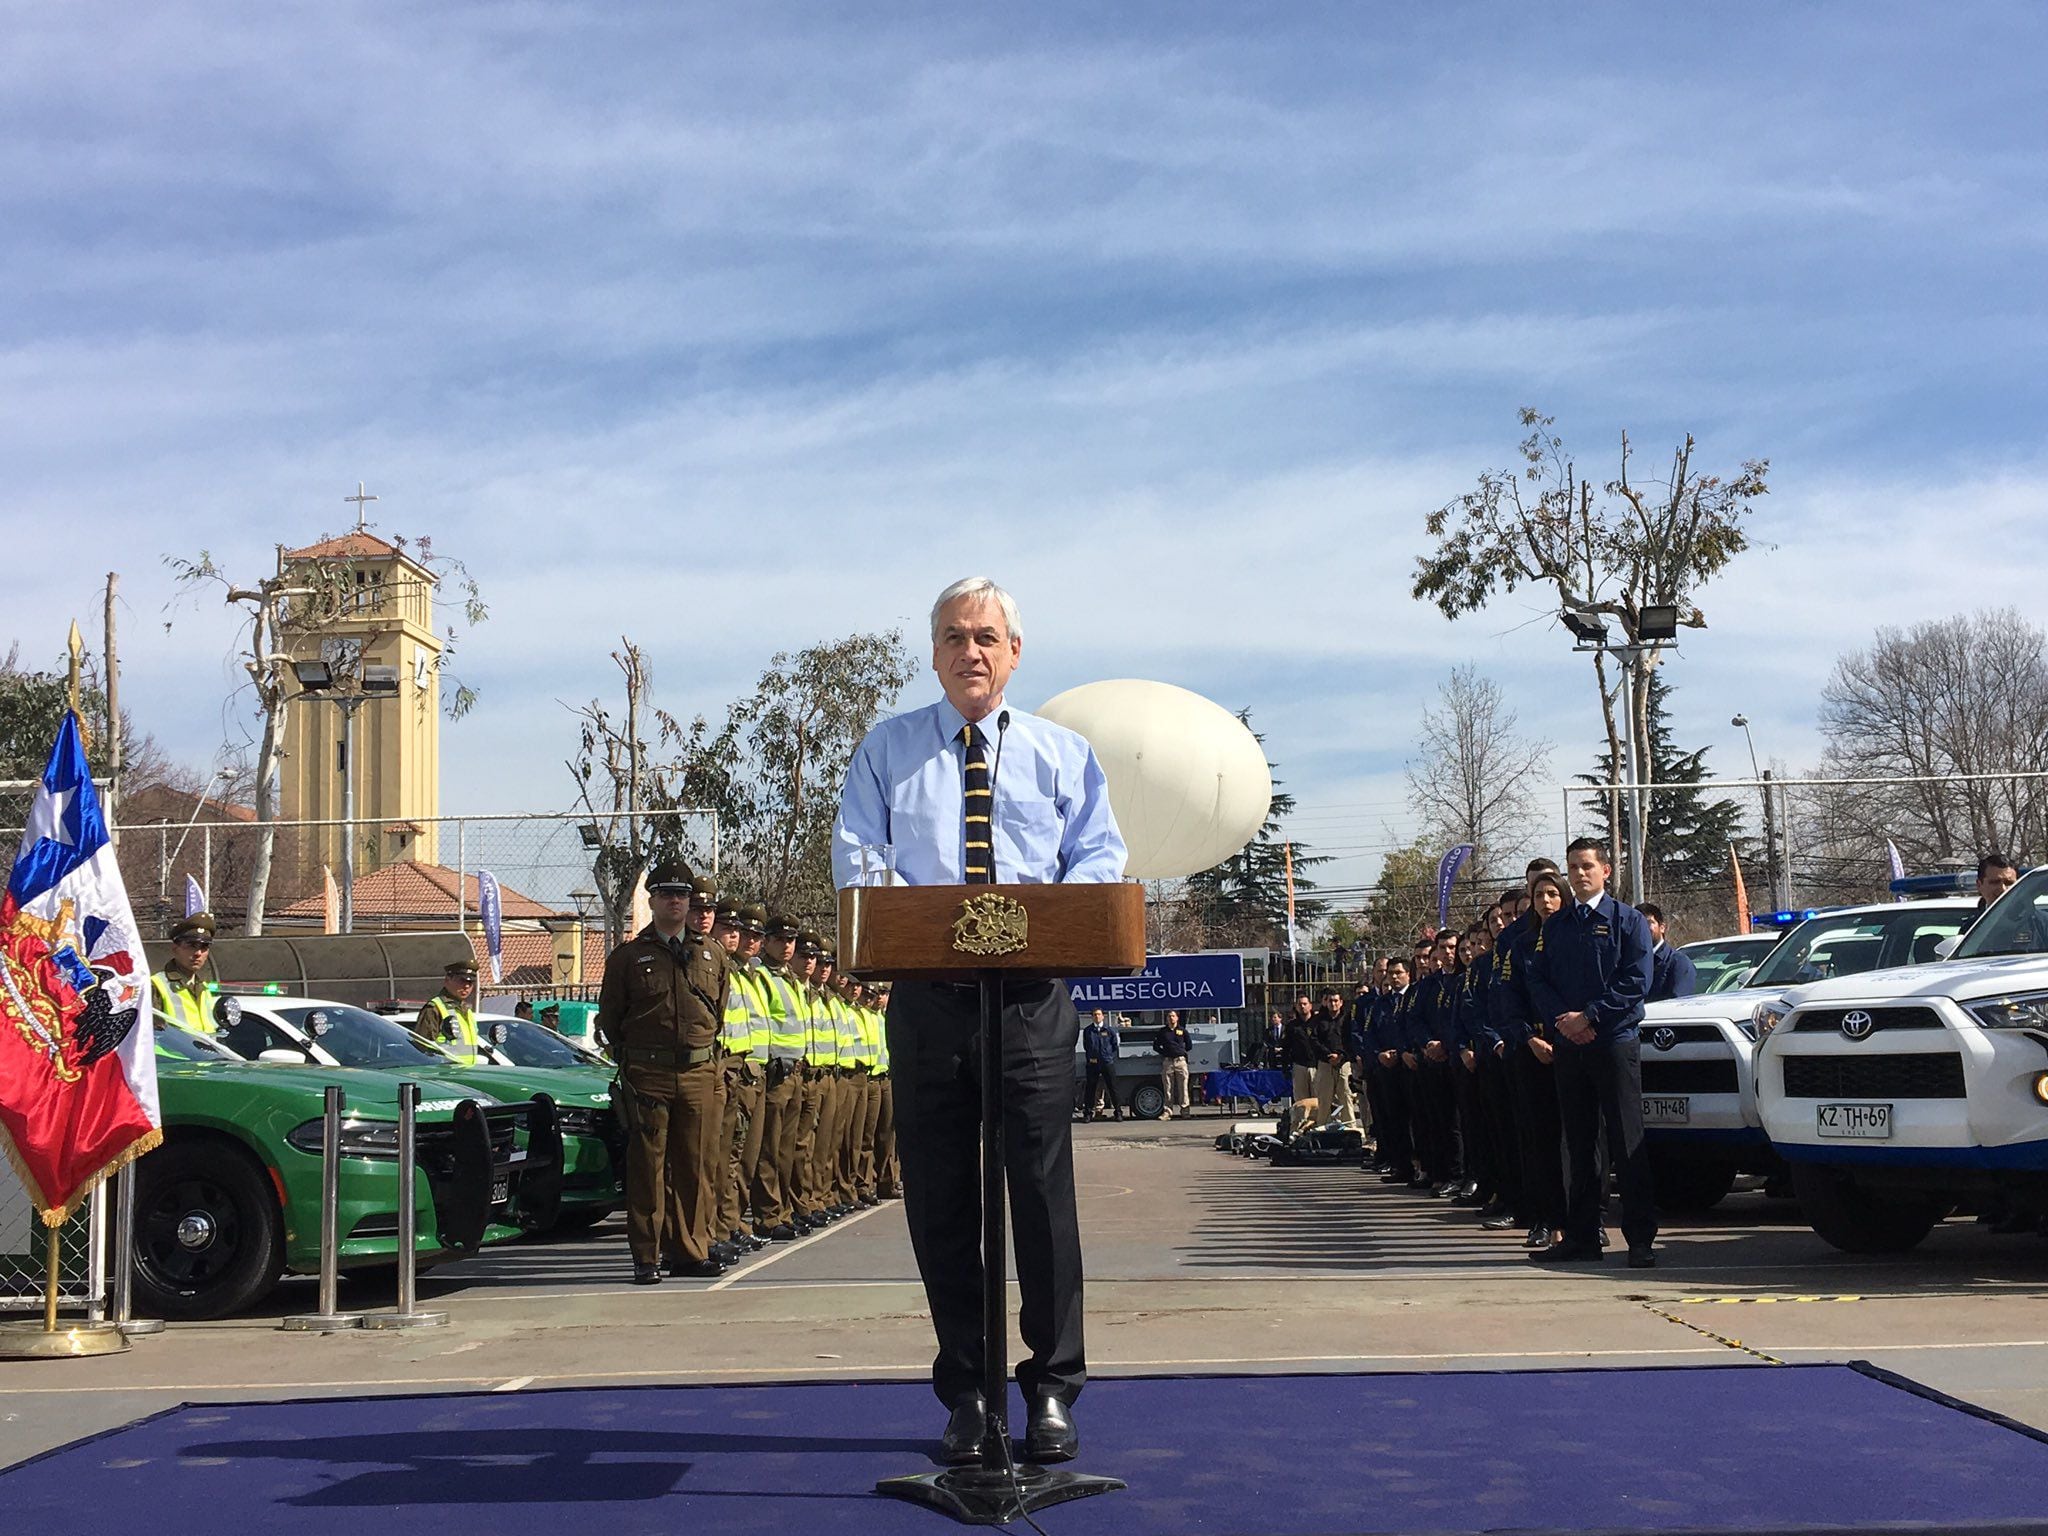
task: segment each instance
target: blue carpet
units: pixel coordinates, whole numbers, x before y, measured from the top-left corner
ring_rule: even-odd
[[[1092,1384],[1078,1406],[1086,1469],[1125,1477],[1130,1490],[1040,1512],[1052,1535],[1332,1536],[1363,1532],[1618,1531],[2048,1530],[2048,1440],[1867,1367],[1761,1365],[1640,1370],[1109,1379]],[[626,1536],[642,1533],[940,1533],[957,1528],[939,1514],[872,1495],[876,1478],[921,1470],[942,1417],[924,1384],[824,1384],[597,1389],[182,1407],[0,1472],[6,1529],[41,1536],[134,1531],[160,1536],[286,1533]]]

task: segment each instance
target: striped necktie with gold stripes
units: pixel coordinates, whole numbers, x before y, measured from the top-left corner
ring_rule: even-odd
[[[963,726],[965,803],[964,879],[966,883],[993,883],[992,830],[992,791],[983,735],[971,722]]]

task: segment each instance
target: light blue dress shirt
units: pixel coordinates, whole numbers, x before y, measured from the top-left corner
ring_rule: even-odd
[[[834,834],[834,880],[840,888],[856,883],[861,845],[892,845],[899,877],[911,885],[964,883],[965,847],[964,718],[949,701],[944,700],[883,721],[864,738],[849,766]],[[1110,883],[1122,879],[1127,851],[1113,816],[1103,771],[1085,737],[1013,707],[997,758],[997,709],[976,727],[987,734],[986,753],[994,775],[992,848],[995,878],[999,883]]]

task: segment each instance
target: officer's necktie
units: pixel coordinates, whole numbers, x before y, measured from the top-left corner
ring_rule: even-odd
[[[963,726],[965,812],[964,877],[965,883],[993,883],[992,840],[992,794],[983,736],[971,722]]]

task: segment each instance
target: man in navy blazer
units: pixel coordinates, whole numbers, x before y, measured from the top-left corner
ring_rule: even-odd
[[[1544,924],[1541,948],[1531,956],[1527,980],[1537,1016],[1551,1022],[1558,1040],[1553,1059],[1568,1168],[1565,1240],[1534,1258],[1539,1262],[1600,1262],[1600,1179],[1594,1151],[1604,1123],[1609,1164],[1619,1176],[1623,1228],[1631,1268],[1653,1268],[1656,1219],[1652,1179],[1643,1137],[1638,1031],[1653,978],[1653,939],[1644,916],[1606,892],[1612,866],[1604,845],[1586,837],[1569,844],[1565,872],[1574,898]]]
[[[1665,916],[1661,908],[1647,901],[1638,909],[1648,923],[1653,945],[1653,979],[1648,1001],[1655,1002],[1695,995],[1698,986],[1696,966],[1686,954],[1668,941]]]

